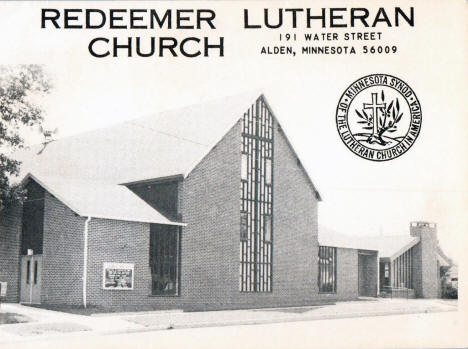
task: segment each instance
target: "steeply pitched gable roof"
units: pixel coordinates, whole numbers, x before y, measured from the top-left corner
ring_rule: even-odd
[[[258,98],[258,94],[246,94],[160,113],[153,116],[140,118],[109,127],[57,140],[48,144],[38,156],[43,145],[38,145],[19,152],[15,155],[23,162],[22,169],[24,173],[30,172],[39,177],[48,176],[94,181],[98,180],[116,184],[176,175],[187,175],[191,170],[227,132],[243,114],[246,109]]]
[[[53,195],[78,215],[88,217],[111,219],[147,223],[152,223],[183,226],[183,223],[172,221],[167,218],[148,204],[127,188],[121,185],[109,184],[102,182],[90,182],[73,179],[64,179],[56,177],[46,177],[42,180],[29,173],[23,181],[34,180],[46,190]]]
[[[138,220],[161,222],[161,217],[150,216],[146,207],[135,203],[139,198],[125,187],[120,184],[167,177],[180,176],[186,177],[236,123],[256,100],[265,97],[257,92],[218,99],[214,101],[163,112],[152,116],[137,119],[113,126],[53,141],[45,147],[38,145],[16,152],[15,157],[22,162],[20,179],[30,173],[39,183],[44,184],[49,191],[60,193],[59,197],[79,214],[109,218],[116,216],[123,220]],[[119,214],[111,210],[112,204],[111,198],[116,201],[122,201]],[[320,197],[308,175],[304,172],[318,198]],[[140,207],[132,212],[130,207]]]

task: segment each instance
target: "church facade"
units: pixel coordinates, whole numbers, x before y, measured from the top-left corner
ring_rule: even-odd
[[[381,258],[378,247],[348,246],[330,241],[319,241],[318,215],[317,210],[320,196],[263,95],[235,97],[177,110],[64,139],[25,150],[17,156],[22,162],[22,182],[28,190],[27,200],[21,205],[7,207],[0,214],[0,281],[8,283],[6,300],[13,302],[78,306],[128,310],[170,309],[203,310],[312,305],[318,302],[356,299],[360,296],[377,296],[384,284],[387,260]],[[430,292],[419,296],[435,296]]]

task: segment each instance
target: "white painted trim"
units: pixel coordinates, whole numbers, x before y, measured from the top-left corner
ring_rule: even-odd
[[[124,186],[134,185],[145,184],[149,184],[165,182],[178,181],[183,180],[184,176],[181,172],[180,174],[171,175],[167,176],[151,178],[140,180],[122,183],[118,184]]]
[[[162,221],[150,220],[142,219],[144,220],[131,219],[114,216],[110,216],[94,215],[93,213],[92,217],[94,218],[105,219],[123,221],[131,222],[144,223],[149,223],[165,225],[182,226],[182,227],[187,226],[187,223],[176,222],[168,221]],[[88,215],[83,215],[86,216]]]
[[[72,205],[71,205],[59,195],[58,195],[35,176],[31,173],[28,173],[25,177],[21,182],[21,186],[22,185],[30,178],[37,182],[40,185],[47,191],[63,203],[74,212],[81,216],[90,216],[84,214],[78,210]]]

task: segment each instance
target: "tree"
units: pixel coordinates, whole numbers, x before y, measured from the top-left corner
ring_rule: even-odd
[[[457,299],[458,297],[458,288],[454,287],[452,284],[451,274],[450,271],[453,266],[454,265],[451,265],[447,266],[441,266],[440,268],[441,290],[441,297],[444,298],[453,299]]]
[[[51,86],[50,80],[43,70],[42,66],[36,65],[18,65],[16,66],[0,66],[0,209],[13,202],[20,201],[25,198],[25,190],[18,185],[12,185],[10,178],[18,175],[21,163],[10,156],[12,152],[23,147],[24,140],[21,134],[23,129],[41,125],[43,120],[44,112],[41,106],[34,102],[33,98],[49,93]]]

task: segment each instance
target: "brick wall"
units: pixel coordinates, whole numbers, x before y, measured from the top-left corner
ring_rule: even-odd
[[[41,302],[51,304],[68,304],[77,305],[81,304],[82,296],[83,233],[85,218],[78,216],[60,201],[46,191],[45,198],[44,230],[43,241],[43,255],[42,278]]]
[[[359,290],[359,295],[362,296],[373,297],[377,296],[378,275],[377,252],[366,251],[364,249],[361,253],[361,250],[358,255],[358,264],[359,268],[358,272]]]
[[[377,251],[374,256],[370,257],[369,258],[369,264],[367,270],[368,274],[367,279],[367,281],[370,286],[370,292],[371,296],[378,296],[379,274],[379,268]]]
[[[8,283],[7,290],[7,295],[5,301],[10,302],[15,302],[19,301],[19,268],[20,258],[21,230],[22,208],[19,204],[5,209],[0,212],[0,281]]]
[[[274,183],[273,226],[274,237],[273,248],[273,293],[276,298],[274,302],[283,305],[307,304],[315,300],[318,293],[317,277],[318,269],[318,202],[315,191],[310,186],[301,164],[290,147],[282,131],[278,129],[275,121],[274,134],[274,152],[273,179]]]
[[[182,240],[182,268],[181,291],[187,308],[202,309],[240,308],[267,306],[288,306],[309,304],[316,300],[317,290],[317,256],[318,252],[317,231],[317,200],[293,152],[289,147],[283,134],[275,127],[273,178],[274,182],[273,217],[273,287],[272,293],[243,293],[239,292],[240,176],[240,123],[238,123],[185,180],[183,187],[182,209],[183,219],[189,225],[183,229]]]
[[[417,243],[413,248],[413,255],[412,259],[413,263],[412,272],[413,284],[413,288],[415,291],[415,295],[418,299],[423,297],[422,289],[422,254],[421,243]]]
[[[177,308],[181,308],[181,298],[176,296],[169,296],[159,297],[151,296],[151,273],[149,265],[149,239],[150,224],[146,223],[131,222],[93,218],[89,224],[88,247],[88,273],[87,298],[89,306],[108,307],[124,310],[143,310]],[[121,263],[134,263],[134,290],[108,290],[102,288],[103,272],[103,266],[104,262]]]
[[[182,229],[181,252],[182,267],[181,272],[181,296],[185,298],[187,306],[213,308],[222,307],[235,302],[234,295],[239,292],[240,200],[240,123],[237,123],[217,146],[209,153],[186,179],[182,187],[181,204],[182,219],[188,225]]]
[[[439,297],[440,274],[437,259],[437,248],[438,244],[435,224],[423,222],[412,222],[410,226],[410,235],[420,237],[420,242],[414,247],[413,262],[413,283],[416,296],[426,298],[435,298]]]
[[[358,250],[346,248],[337,248],[337,293],[322,293],[318,295],[318,299],[331,301],[338,300],[353,300],[358,298],[358,256]]]

